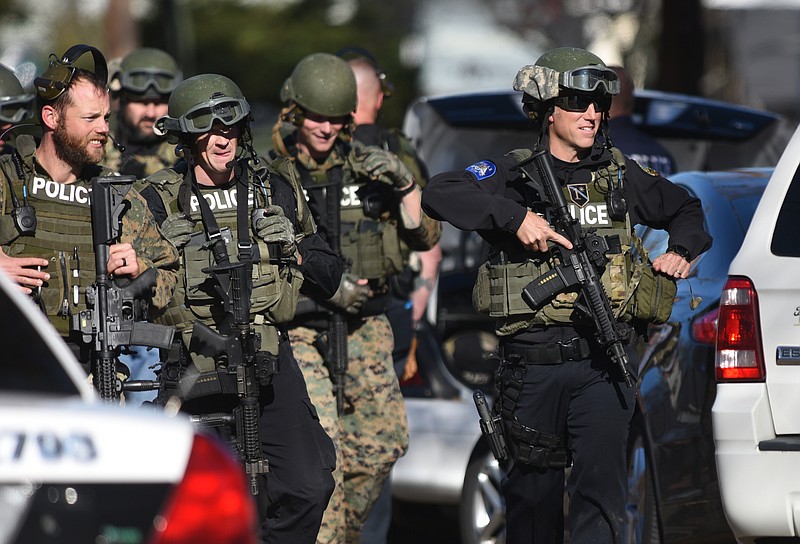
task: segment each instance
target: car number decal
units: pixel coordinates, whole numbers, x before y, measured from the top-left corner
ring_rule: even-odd
[[[90,462],[97,458],[97,451],[91,436],[80,433],[73,433],[39,432],[31,433],[19,430],[0,430],[0,464],[9,463],[16,463],[36,458],[48,461],[54,461],[67,460],[81,462]]]

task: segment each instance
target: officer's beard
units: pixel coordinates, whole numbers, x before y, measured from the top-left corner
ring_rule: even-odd
[[[99,163],[105,157],[105,149],[102,145],[96,154],[90,153],[87,147],[91,138],[81,138],[75,137],[68,133],[64,126],[59,124],[53,132],[53,138],[56,154],[59,159],[70,166],[73,170],[78,171],[82,170],[85,166]]]

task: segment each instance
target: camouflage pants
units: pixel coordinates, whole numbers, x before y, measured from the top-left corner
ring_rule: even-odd
[[[345,395],[349,408],[342,416],[338,416],[330,375],[313,343],[318,333],[313,329],[298,327],[290,330],[290,342],[305,378],[309,395],[319,414],[322,425],[337,446],[336,488],[323,518],[322,527],[317,539],[318,543],[346,543],[360,544],[362,526],[394,463],[406,450],[408,443],[408,432],[405,408],[392,362],[393,335],[386,316],[375,316],[350,324],[348,335],[348,368],[345,380]]]

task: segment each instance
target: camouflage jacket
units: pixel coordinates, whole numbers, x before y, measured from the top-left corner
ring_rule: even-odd
[[[36,159],[34,139],[20,136],[17,140],[17,153],[0,157],[0,169],[6,179],[0,185],[0,242],[5,253],[11,256],[39,256],[49,259],[52,263],[48,270],[52,279],[42,287],[42,298],[46,300],[66,300],[76,307],[69,310],[72,314],[83,306],[85,288],[93,282],[94,258],[89,197],[92,177],[116,174],[101,166],[88,166],[77,181],[68,185],[55,182]],[[131,205],[122,218],[121,243],[130,243],[136,252],[140,271],[153,267],[157,270],[156,283],[152,291],[151,310],[155,315],[169,304],[177,279],[178,256],[174,247],[162,238],[144,199],[132,188],[126,196]],[[34,209],[38,204],[36,233],[33,237],[20,236],[11,217],[14,195],[10,194],[9,186],[14,186],[17,199],[21,200],[25,191]],[[63,293],[70,271],[77,270],[78,262],[73,262],[73,256],[76,251],[80,263],[79,302],[74,304],[74,298]],[[46,312],[53,322],[56,312],[47,307]],[[58,320],[57,326],[63,334],[63,320]]]

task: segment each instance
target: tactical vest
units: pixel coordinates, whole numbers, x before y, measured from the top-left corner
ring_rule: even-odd
[[[403,266],[403,261],[396,219],[391,217],[392,198],[391,189],[384,184],[372,181],[359,165],[355,150],[351,150],[345,160],[338,159],[336,164],[327,169],[306,170],[308,177],[300,176],[303,187],[310,199],[325,200],[325,191],[335,187],[335,181],[331,181],[331,175],[336,175],[333,169],[341,169],[341,197],[340,206],[341,228],[341,251],[348,264],[348,270],[359,277],[374,281],[375,285],[385,285],[389,277],[400,272]]]
[[[68,337],[70,330],[70,315],[86,309],[85,290],[96,280],[95,257],[92,234],[90,199],[91,181],[81,180],[68,184],[58,183],[34,172],[33,163],[34,147],[23,145],[16,165],[12,156],[0,157],[0,167],[6,179],[0,180],[4,187],[3,214],[0,218],[0,242],[9,256],[41,257],[50,261],[47,271],[51,277],[34,297],[40,297],[44,311],[60,334]],[[7,180],[11,180],[14,191],[21,201],[26,190],[29,203],[35,208],[37,224],[34,236],[20,236],[11,215],[13,207]],[[92,175],[108,175],[111,171],[95,166]],[[23,176],[19,176],[21,168]]]
[[[199,319],[210,325],[218,326],[226,316],[222,303],[215,290],[216,280],[203,270],[215,264],[203,223],[196,195],[191,193],[188,214],[197,224],[191,240],[182,250],[182,265],[181,274],[171,304],[159,319],[161,323],[175,326],[188,345],[187,334],[195,320]],[[270,263],[268,245],[251,233],[251,239],[254,262],[252,273],[251,319],[254,325],[260,326],[262,337],[261,350],[277,355],[278,339],[274,325],[287,322],[293,317],[303,279],[302,274],[295,268]],[[203,189],[201,194],[209,205],[221,231],[229,257],[233,263],[238,256],[238,235],[236,222],[237,206],[237,186],[227,188]],[[169,213],[177,213],[181,211],[179,193],[184,177],[173,170],[164,170],[146,180],[156,189]],[[250,183],[251,190],[247,200],[252,205],[255,197],[258,207],[266,206],[259,193],[253,191]]]
[[[551,253],[539,253],[529,252],[511,257],[505,253],[492,257],[480,267],[473,294],[473,303],[477,311],[499,318],[497,332],[501,335],[510,335],[534,325],[546,325],[574,323],[577,317],[573,315],[578,292],[561,293],[542,308],[534,310],[521,297],[522,289],[533,280],[550,271],[554,265]],[[583,229],[595,229],[598,236],[619,236],[621,252],[608,255],[609,260],[600,279],[618,318],[622,320],[628,320],[627,310],[640,273],[634,277],[634,265],[631,254],[633,233],[628,213],[623,220],[612,220],[608,213],[605,195],[609,188],[609,182],[613,177],[615,186],[625,177],[625,158],[619,150],[612,149],[612,162],[592,173],[592,182],[579,184],[569,184],[563,188],[572,216],[579,220]],[[521,149],[508,153],[521,162],[533,153],[527,149]]]

